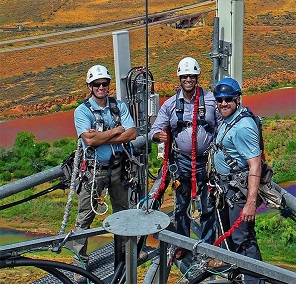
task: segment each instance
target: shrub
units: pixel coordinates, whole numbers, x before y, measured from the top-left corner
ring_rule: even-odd
[[[6,181],[4,182],[9,181],[11,180],[11,173],[8,171],[4,171],[4,172],[0,174],[0,180],[2,181]]]

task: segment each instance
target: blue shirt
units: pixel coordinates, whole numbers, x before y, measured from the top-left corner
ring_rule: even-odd
[[[176,114],[176,104],[177,94],[176,94],[164,102],[158,113],[157,117],[153,125],[149,134],[150,139],[152,140],[154,134],[158,133],[162,130],[164,126],[170,125],[171,129],[176,129],[177,127],[178,118]],[[213,131],[214,132],[222,118],[216,107],[215,99],[212,92],[203,89],[204,94],[205,108],[205,119],[208,124]],[[179,94],[179,98],[184,98],[184,111],[183,116],[183,121],[192,121],[194,108],[194,102],[196,93],[189,102],[184,96],[182,89]],[[205,131],[201,131],[200,125],[197,132],[197,139],[198,149],[201,149],[201,152],[208,148],[212,140],[212,135],[208,133],[206,135]],[[184,132],[185,136],[183,140],[189,142],[186,153],[191,153],[191,136]],[[184,133],[179,133],[178,136],[183,134]],[[198,120],[200,117],[198,114]]]
[[[259,139],[259,131],[257,125],[251,117],[244,117],[234,124],[226,134],[222,141],[227,153],[238,162],[238,166],[242,169],[248,167],[247,160],[261,155]],[[221,149],[218,149],[218,151],[214,153],[214,165],[217,172],[221,174],[230,174],[231,167],[227,163],[224,155]],[[240,106],[233,115],[225,119],[218,132],[216,140],[217,144],[220,142],[225,130],[226,126],[234,120],[241,112],[246,110],[243,106]]]
[[[82,133],[88,132],[88,128],[94,129],[95,117],[89,108],[83,103],[77,107],[74,112],[74,121],[78,137],[80,137]],[[111,115],[109,103],[109,99],[107,97],[107,104],[105,108],[100,107],[95,101],[92,97],[89,100],[89,101],[94,110],[101,110],[101,117],[104,121],[104,127],[109,129],[114,128],[114,122]],[[125,103],[117,99],[117,105],[120,111],[121,125],[127,130],[136,126]],[[96,148],[97,160],[103,162],[109,162],[110,159],[113,152],[110,144],[105,144],[101,145]],[[122,147],[121,144],[112,144],[115,151],[122,151]],[[85,149],[86,146],[83,140],[83,148]]]

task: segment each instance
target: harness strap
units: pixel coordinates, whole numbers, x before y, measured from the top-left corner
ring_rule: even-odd
[[[104,121],[102,115],[102,111],[100,110],[95,110],[91,105],[89,101],[89,99],[88,97],[85,101],[84,99],[84,104],[88,107],[93,114],[95,118],[94,129],[96,129],[98,131],[102,131],[106,130],[104,127]],[[114,124],[115,128],[116,127],[121,125],[120,111],[117,105],[117,103],[116,99],[112,97],[108,97],[109,103],[110,111]]]
[[[230,129],[239,121],[243,118],[246,117],[252,117],[250,113],[249,114],[249,109],[246,109],[246,110],[240,113],[232,122],[227,125],[221,139],[220,139],[219,143],[215,143],[218,150],[219,148],[223,153],[224,154],[226,163],[230,166],[231,170],[229,171],[234,172],[236,172],[242,170],[238,165],[238,164],[237,160],[232,157],[231,156],[226,150],[225,146],[222,143],[223,140]]]
[[[177,118],[178,118],[177,123],[177,127],[173,132],[174,137],[175,137],[182,131],[183,127],[188,127],[192,126],[192,122],[188,121],[183,121],[184,107],[184,98],[180,98],[179,95],[180,97],[181,88],[177,91],[176,100],[176,105],[175,110]],[[209,126],[205,119],[206,108],[205,107],[204,93],[202,88],[200,87],[196,87],[196,93],[199,92],[199,96],[198,99],[199,103],[198,106],[199,120],[198,124],[203,126],[206,130],[211,132],[208,126]]]

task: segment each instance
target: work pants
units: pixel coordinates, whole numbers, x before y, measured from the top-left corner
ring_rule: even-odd
[[[242,255],[259,260],[263,260],[262,259],[260,251],[257,241],[255,229],[255,222],[246,222],[242,221],[239,225],[234,231],[226,240],[228,247],[231,251],[236,252]],[[231,200],[232,196],[237,192],[236,189],[230,188],[225,196],[231,201],[232,209],[225,201],[225,207],[221,210],[219,210],[220,218],[222,222],[223,230],[225,232],[229,230],[238,219],[241,212],[247,200],[243,197],[236,201]],[[249,284],[261,284],[265,282],[260,280],[260,279],[245,275],[244,283]],[[224,248],[227,248],[225,243],[222,243]]]
[[[110,184],[108,188],[108,194],[110,195],[110,199],[113,213],[124,210],[129,208],[128,191],[123,185],[121,179],[121,166],[120,166],[112,170]],[[94,219],[95,215],[91,207],[91,188],[84,183],[78,195],[78,213],[75,226],[74,231],[78,231],[82,230],[89,229]],[[72,249],[79,255],[81,259],[84,263],[88,263],[87,244],[87,238],[83,238],[72,241]],[[96,184],[100,187],[101,183],[104,183],[108,177],[108,172],[105,170],[96,173]],[[80,263],[76,255],[73,259],[73,263],[76,264]],[[98,205],[94,205],[95,210]]]
[[[175,219],[178,233],[190,237],[190,228],[191,220],[188,215],[187,211],[191,200],[191,191],[192,187],[191,185],[192,173],[191,160],[183,155],[175,152],[173,164],[174,162],[177,166],[178,170],[177,171],[176,176],[181,183],[180,187],[175,191]],[[214,243],[216,236],[216,227],[215,208],[209,203],[206,168],[207,157],[197,157],[196,168],[196,179],[198,188],[200,192],[201,212],[201,236],[199,236],[203,241],[210,244]]]

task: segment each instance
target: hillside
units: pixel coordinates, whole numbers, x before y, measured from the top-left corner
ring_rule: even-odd
[[[61,40],[67,38],[98,34],[126,28],[133,24],[121,24],[108,26],[78,33],[5,44],[0,45],[0,92],[1,96],[0,107],[0,119],[17,116],[42,114],[51,111],[57,111],[76,103],[77,99],[85,96],[87,91],[85,87],[85,74],[91,65],[99,63],[107,65],[114,75],[112,34],[69,43],[16,51],[1,52],[3,49]],[[268,0],[264,1],[248,0],[245,4],[246,10],[245,17],[243,87],[245,94],[259,93],[270,89],[288,85],[296,85],[295,56],[296,40],[295,33],[296,19],[296,8],[293,0],[278,1]],[[127,0],[115,1],[58,0],[42,1],[42,5],[36,5],[36,0],[19,0],[11,1],[1,0],[0,5],[1,10],[0,27],[5,29],[0,30],[0,40],[5,41],[20,38],[70,30],[70,29],[86,27],[130,18],[145,14],[144,2]],[[211,78],[212,62],[207,55],[211,50],[214,11],[205,15],[203,25],[187,29],[176,29],[171,25],[161,24],[149,27],[149,65],[154,77],[156,91],[162,95],[172,94],[175,86],[178,82],[176,76],[176,66],[181,58],[188,55],[198,59],[202,67],[201,85],[208,86]],[[130,30],[130,38],[132,66],[145,66],[145,29]],[[149,4],[149,14],[197,3],[190,0],[179,1],[151,0]],[[178,14],[191,13],[199,8],[193,8]],[[208,5],[215,6],[215,0]],[[114,91],[115,82],[111,84]],[[7,28],[17,28],[8,31]]]

